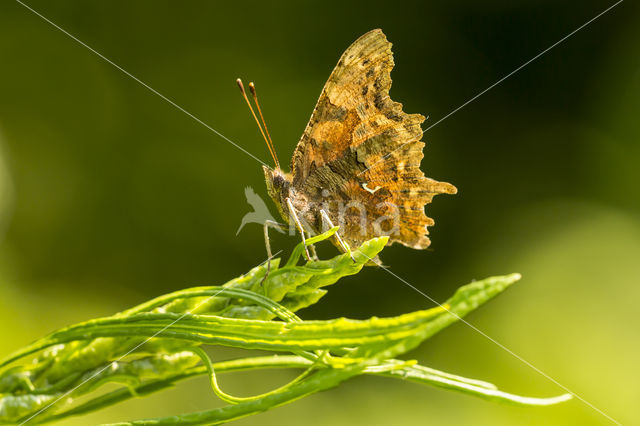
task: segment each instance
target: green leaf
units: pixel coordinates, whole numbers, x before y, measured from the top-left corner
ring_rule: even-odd
[[[504,392],[497,389],[494,385],[484,382],[469,379],[453,375],[418,365],[414,365],[394,370],[378,373],[377,374],[414,382],[443,388],[460,392],[488,400],[516,405],[527,406],[545,406],[557,404],[572,399],[572,394],[565,394],[554,397],[546,398],[525,397]]]
[[[520,274],[515,273],[509,275],[492,277],[471,283],[458,289],[452,297],[440,306],[444,308],[445,312],[427,323],[419,332],[393,345],[384,347],[375,355],[369,353],[368,355],[381,359],[392,358],[411,350],[433,335],[450,325],[460,320],[469,313],[499,294],[521,278]],[[351,355],[357,357],[369,351],[369,348],[362,348]]]
[[[368,320],[356,320],[344,318],[322,321],[283,322],[229,318],[209,315],[200,315],[169,313],[138,313],[125,317],[120,315],[92,320],[62,329],[29,346],[9,359],[16,359],[52,346],[80,340],[90,340],[109,337],[167,338],[205,344],[213,344],[243,348],[282,351],[337,349],[352,346],[366,347],[412,339],[424,330],[426,324],[445,312],[441,307],[388,318],[372,318]]]

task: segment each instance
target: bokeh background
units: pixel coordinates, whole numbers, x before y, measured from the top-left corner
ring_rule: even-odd
[[[640,15],[638,5],[628,0],[426,133],[427,148],[423,168],[428,176],[456,184],[459,195],[438,197],[426,210],[436,221],[430,251],[415,251],[398,246],[386,249],[383,258],[393,271],[437,300],[443,300],[462,284],[491,275],[520,272],[525,278],[516,286],[468,318],[477,327],[621,423],[638,424],[637,403],[640,399],[640,355],[638,303],[640,296],[640,47]],[[249,224],[236,236],[241,217],[250,210],[243,193],[247,185],[266,197],[260,164],[19,4],[3,0],[0,9],[0,353],[5,354],[60,326],[116,312],[159,294],[193,285],[220,284],[265,260],[261,227]],[[429,126],[609,6],[614,1],[357,2],[59,1],[29,0],[27,4],[264,161],[269,161],[267,151],[234,83],[236,76],[256,82],[281,162],[289,159],[325,81],[343,50],[363,32],[380,27],[394,44],[396,66],[391,97],[403,103],[406,111],[429,115]],[[335,389],[239,422],[243,425],[294,424],[445,424],[611,424],[604,416],[577,400],[552,408],[514,408],[449,392],[381,378],[360,378]],[[408,355],[436,368],[494,382],[506,391],[545,397],[562,393],[562,389],[463,324],[457,324]],[[398,314],[431,306],[430,302],[382,271],[370,268],[337,284],[319,304],[300,313],[305,318],[366,317]],[[194,411],[218,405],[204,379],[66,423],[80,425]],[[245,395],[275,387],[292,376],[287,372],[223,377],[226,389]],[[273,245],[287,253],[298,240],[276,235]]]

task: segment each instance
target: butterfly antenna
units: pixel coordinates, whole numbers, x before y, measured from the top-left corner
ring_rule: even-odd
[[[267,125],[260,107],[258,100],[255,86],[253,82],[249,82],[249,87],[255,104],[257,108],[261,119],[264,126],[264,129],[268,138],[268,140],[271,146],[271,149],[274,155],[274,160],[278,169],[280,166],[276,154],[275,147],[269,134]]]
[[[263,137],[268,147],[270,154],[274,160],[275,164],[279,168],[278,162],[274,152],[267,138],[257,117],[246,94],[242,81],[239,77],[236,82],[250,110],[253,117],[256,122]]]

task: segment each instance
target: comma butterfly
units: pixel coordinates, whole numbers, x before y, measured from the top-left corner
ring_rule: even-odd
[[[394,65],[391,44],[380,29],[376,29],[363,35],[344,52],[325,85],[309,122],[293,154],[289,173],[284,172],[280,167],[256,97],[254,84],[250,84],[251,92],[264,126],[264,132],[252,108],[252,113],[266,141],[275,163],[275,168],[263,166],[268,192],[279,212],[291,227],[295,225],[302,236],[316,234],[336,224],[341,226],[333,243],[345,252],[376,236],[389,235],[389,245],[396,242],[415,249],[424,249],[430,245],[427,228],[435,222],[425,215],[424,208],[435,195],[443,193],[454,194],[458,191],[453,185],[427,178],[419,168],[423,155],[422,130],[420,126],[425,119],[423,115],[403,113],[401,104],[389,99],[391,83],[390,73]],[[269,253],[267,229],[275,223],[266,223],[265,236]],[[242,83],[238,78],[238,83],[249,106]]]

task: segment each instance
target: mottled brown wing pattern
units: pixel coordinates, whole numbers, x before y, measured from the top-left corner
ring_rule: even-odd
[[[291,166],[294,187],[309,201],[323,203],[331,218],[342,225],[341,232],[349,244],[356,246],[371,237],[385,233],[397,225],[397,232],[390,234],[390,243],[398,242],[413,248],[426,248],[429,244],[426,227],[434,222],[424,214],[424,207],[437,193],[456,193],[456,187],[427,178],[419,168],[423,155],[422,131],[420,125],[425,120],[421,114],[404,114],[401,104],[389,99],[391,83],[390,73],[394,65],[391,46],[381,30],[374,30],[361,37],[345,51],[325,86],[310,120],[294,153]],[[361,209],[366,209],[367,222],[361,222]],[[384,218],[394,216],[397,223],[393,224]]]

